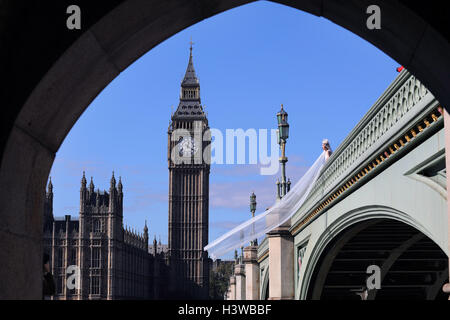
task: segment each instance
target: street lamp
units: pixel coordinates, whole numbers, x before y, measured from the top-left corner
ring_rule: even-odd
[[[256,209],[257,202],[256,201],[256,196],[253,191],[250,197],[250,210],[252,214],[252,218],[254,218]],[[257,239],[255,239],[251,241],[250,245],[253,246],[257,246]],[[255,229],[254,228],[254,224],[253,225],[253,229]],[[253,235],[254,233],[254,231],[255,230],[253,230]]]
[[[289,132],[288,115],[286,111],[284,110],[283,103],[281,106],[281,110],[277,113],[277,117],[279,133],[279,139],[280,141],[285,143],[289,136]]]
[[[281,157],[278,159],[281,165],[282,173],[280,186],[279,188],[280,192],[278,192],[279,196],[277,197],[282,198],[289,191],[290,187],[290,180],[288,183],[286,180],[286,175],[285,166],[288,159],[285,155],[285,149],[287,140],[289,137],[289,132],[288,115],[284,108],[282,103],[281,110],[277,113],[278,131],[277,129],[278,143],[280,146],[282,153]]]

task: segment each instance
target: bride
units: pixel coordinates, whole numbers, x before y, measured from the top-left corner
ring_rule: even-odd
[[[328,139],[324,139],[322,142],[322,148],[325,152],[325,160],[329,160],[328,159],[331,155],[332,154],[332,150],[330,146],[329,141]]]
[[[322,140],[322,147],[323,151],[315,162],[295,185],[282,199],[267,210],[236,227],[207,245],[204,249],[214,259],[234,249],[244,245],[254,239],[264,235],[273,229],[283,224],[295,214],[301,208],[318,178],[325,163],[331,155],[332,151],[328,139]]]

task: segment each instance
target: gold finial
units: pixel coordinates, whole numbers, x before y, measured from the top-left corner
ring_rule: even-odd
[[[284,109],[283,108],[283,104],[281,104],[281,108],[282,112]]]
[[[191,35],[190,44],[190,50],[192,56],[192,50],[194,42],[192,41],[192,37]]]

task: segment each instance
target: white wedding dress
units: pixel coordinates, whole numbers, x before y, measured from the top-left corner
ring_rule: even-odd
[[[326,161],[326,152],[324,151],[315,162],[302,177],[281,200],[275,203],[271,208],[243,223],[207,245],[203,250],[208,251],[210,257],[214,260],[228,252],[241,246],[248,245],[250,241],[263,235],[269,232],[273,229],[281,225],[294,215],[303,204],[307,198],[323,167]]]

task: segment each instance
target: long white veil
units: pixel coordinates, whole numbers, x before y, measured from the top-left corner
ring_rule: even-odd
[[[325,163],[325,152],[323,152],[315,162],[302,177],[281,200],[275,203],[271,208],[236,227],[222,236],[207,245],[203,250],[208,251],[211,258],[215,259],[234,249],[247,244],[252,240],[261,236],[284,223],[295,214],[305,201],[318,177],[322,168]]]

